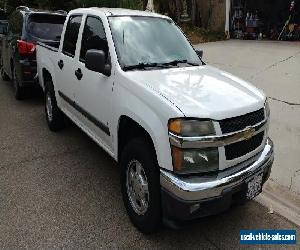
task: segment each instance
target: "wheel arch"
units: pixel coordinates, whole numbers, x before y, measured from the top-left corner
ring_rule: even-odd
[[[127,143],[131,140],[138,137],[143,137],[149,141],[153,147],[156,158],[157,158],[156,150],[154,141],[151,135],[147,129],[135,120],[130,117],[126,115],[122,115],[119,117],[118,128],[118,141],[117,146],[118,144],[118,151],[117,149],[118,155],[118,161],[120,161],[120,158],[123,150]]]
[[[43,68],[42,71],[42,87],[44,91],[46,86],[45,85],[46,81],[50,80],[52,83],[53,85],[53,79],[51,73],[45,68]]]
[[[117,135],[113,139],[113,144],[115,155],[115,160],[119,162],[120,156],[125,145],[128,140],[132,138],[141,135],[147,136],[145,137],[152,141],[150,141],[153,146],[158,166],[165,169],[172,170],[173,168],[172,162],[171,151],[167,130],[167,128],[164,128],[163,123],[156,116],[156,118],[150,114],[146,112],[140,115],[132,110],[126,110],[121,110],[125,112],[123,112],[118,116],[114,126],[113,127],[113,134]],[[127,128],[129,127],[134,133],[127,133]],[[125,134],[125,141],[123,136],[121,136]]]

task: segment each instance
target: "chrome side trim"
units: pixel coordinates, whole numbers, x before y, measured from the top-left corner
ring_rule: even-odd
[[[238,142],[244,140],[250,139],[253,136],[265,130],[268,123],[268,119],[266,119],[261,122],[253,126],[250,126],[242,130],[234,132],[221,135],[204,136],[196,137],[183,137],[169,132],[169,136],[171,145],[181,148],[200,148],[217,147],[221,147]],[[249,132],[251,133],[249,138]]]
[[[181,177],[162,169],[160,171],[160,183],[162,188],[179,198],[188,201],[195,201],[215,197],[221,196],[225,190],[229,189],[242,183],[248,178],[264,170],[272,165],[274,158],[273,142],[269,138],[263,150],[256,158],[253,163],[253,159],[242,163],[230,169],[220,172],[215,176],[200,177],[198,176]]]

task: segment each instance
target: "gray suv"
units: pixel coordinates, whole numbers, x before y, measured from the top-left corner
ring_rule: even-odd
[[[8,23],[8,28],[2,39],[1,73],[3,80],[13,80],[15,92],[15,98],[20,101],[24,96],[24,88],[37,86],[36,81],[37,76],[36,63],[36,43],[40,41],[54,47],[58,47],[63,26],[67,13],[63,11],[54,11],[56,12],[41,10],[31,9],[22,5],[14,11],[9,18]]]

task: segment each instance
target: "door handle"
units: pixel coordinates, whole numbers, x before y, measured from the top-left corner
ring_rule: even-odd
[[[78,68],[75,72],[75,74],[78,80],[81,80],[83,76],[82,72],[80,68]]]
[[[63,60],[60,60],[58,63],[59,69],[60,67],[61,71],[64,66],[64,64]]]

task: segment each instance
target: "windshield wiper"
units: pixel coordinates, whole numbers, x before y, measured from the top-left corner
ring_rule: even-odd
[[[168,66],[176,66],[180,63],[183,63],[188,64],[194,66],[199,66],[199,64],[191,62],[189,62],[186,60],[172,60],[174,61],[163,63],[144,63],[144,62],[134,65],[125,65],[123,68],[124,71],[127,71],[137,69],[141,69],[145,70],[147,68],[168,68]]]
[[[138,63],[140,64],[132,65],[127,65],[123,67],[124,72],[125,71],[137,69],[144,69],[154,67],[158,67],[160,66],[156,63]]]
[[[188,60],[174,60],[169,62],[163,63],[161,64],[163,65],[167,65],[176,66],[181,63],[190,64],[188,65],[196,66],[200,66],[199,64],[187,61]]]

